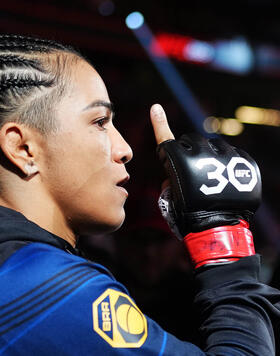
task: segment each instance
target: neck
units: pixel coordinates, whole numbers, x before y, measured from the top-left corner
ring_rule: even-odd
[[[14,189],[4,189],[0,197],[0,205],[13,209],[23,214],[26,218],[40,226],[42,228],[56,235],[65,240],[75,248],[76,243],[76,237],[74,233],[68,225],[64,216],[56,203],[49,198],[48,194],[40,189],[35,189],[34,184],[28,184],[31,182],[25,182],[24,187],[14,186]]]

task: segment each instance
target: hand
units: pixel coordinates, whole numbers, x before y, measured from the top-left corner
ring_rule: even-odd
[[[159,158],[163,164],[171,182],[172,199],[176,216],[177,225],[183,237],[190,232],[197,232],[222,225],[237,225],[241,219],[248,221],[256,210],[261,200],[261,180],[259,170],[256,164],[248,154],[231,146],[221,139],[208,140],[201,136],[194,134],[190,135],[183,135],[179,141],[164,141],[158,147]]]
[[[244,238],[248,238],[247,233],[248,224],[240,226],[241,221],[248,221],[259,205],[261,197],[261,181],[258,167],[251,157],[241,150],[236,149],[220,139],[208,140],[198,135],[183,135],[180,140],[176,142],[168,126],[165,114],[162,110],[158,110],[156,118],[152,109],[151,117],[158,146],[158,152],[171,183],[171,196],[169,202],[167,218],[168,222],[179,237],[185,239],[186,244],[190,242],[189,236],[191,232],[199,232],[223,226],[227,227],[236,225],[235,231],[232,227],[228,231],[232,234],[238,230],[238,243],[242,245],[240,238],[240,228],[243,232]],[[220,242],[215,241],[217,248],[221,248]],[[223,241],[233,248],[229,242]],[[243,251],[239,257],[247,253]]]

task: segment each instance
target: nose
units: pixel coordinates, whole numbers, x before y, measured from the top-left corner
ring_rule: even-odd
[[[126,164],[127,163],[132,159],[133,155],[132,149],[122,136],[119,131],[115,128],[111,139],[112,147],[112,156],[114,161],[118,163]]]

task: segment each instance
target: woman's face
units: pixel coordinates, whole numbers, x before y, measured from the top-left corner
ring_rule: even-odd
[[[132,150],[114,126],[112,120],[113,113],[106,88],[101,78],[92,66],[81,60],[74,69],[73,80],[73,88],[62,100],[56,109],[59,127],[58,131],[48,135],[44,155],[44,167],[41,175],[47,189],[62,211],[64,216],[75,233],[109,231],[115,230],[121,225],[125,217],[124,204],[128,195],[125,189],[121,186],[129,177],[124,164],[132,158]]]

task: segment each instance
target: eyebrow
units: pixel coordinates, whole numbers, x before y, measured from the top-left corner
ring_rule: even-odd
[[[83,109],[82,110],[82,111],[86,111],[90,109],[95,107],[99,107],[102,106],[108,108],[113,114],[114,112],[114,106],[112,102],[109,102],[101,100],[97,100],[92,102]]]

